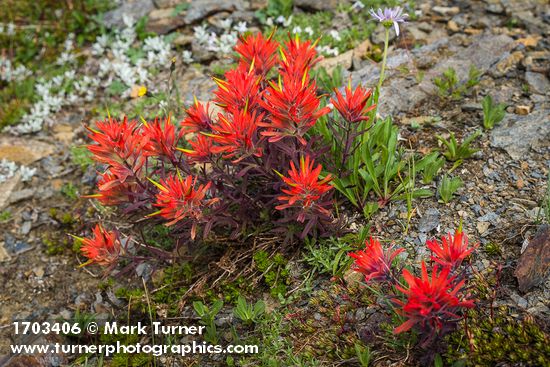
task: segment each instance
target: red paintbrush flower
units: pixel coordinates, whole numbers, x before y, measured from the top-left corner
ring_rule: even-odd
[[[213,123],[210,117],[209,112],[209,104],[204,105],[195,98],[194,103],[186,112],[188,116],[180,123],[185,133],[200,132],[207,132],[211,131],[211,127]]]
[[[276,210],[283,210],[292,207],[297,207],[303,210],[298,217],[298,221],[303,222],[306,214],[312,210],[328,215],[330,212],[319,203],[322,196],[333,188],[328,182],[333,178],[329,175],[319,181],[319,176],[323,167],[319,164],[313,169],[314,163],[307,155],[306,158],[301,157],[300,162],[300,167],[299,171],[291,160],[290,165],[290,169],[287,177],[280,174],[281,178],[289,186],[280,190],[285,194],[278,197],[278,200],[286,203],[276,206]]]
[[[149,144],[149,136],[143,136],[142,132],[137,126],[137,122],[133,121],[129,123],[126,118],[121,122],[111,118],[102,122],[97,122],[97,130],[87,128],[92,133],[88,136],[98,144],[88,145],[88,149],[92,152],[96,161],[107,164],[111,166],[110,171],[123,183],[128,176],[132,176],[138,173],[145,163],[148,153],[144,148]]]
[[[264,77],[278,61],[277,50],[279,43],[272,39],[274,32],[273,32],[265,39],[261,33],[257,33],[256,36],[250,34],[245,37],[240,37],[234,49],[237,53],[241,55],[241,61],[244,65],[245,69],[253,68],[255,74]]]
[[[91,195],[83,196],[85,198],[95,198],[102,204],[108,206],[113,206],[131,202],[131,194],[136,192],[139,186],[129,178],[125,182],[121,182],[119,178],[107,171],[108,172],[102,173],[97,185],[99,193]]]
[[[144,135],[148,137],[149,143],[145,148],[151,155],[160,156],[165,156],[172,160],[173,160],[177,142],[175,127],[171,122],[170,116],[164,120],[164,124],[161,124],[160,120],[157,118],[152,122],[143,121],[144,126],[143,131]]]
[[[212,153],[213,146],[212,142],[212,138],[206,136],[202,134],[198,134],[194,140],[188,141],[191,146],[191,149],[176,148],[181,151],[186,155],[189,162],[192,163],[204,163],[208,161]]]
[[[474,251],[477,246],[478,245],[468,248],[468,239],[461,229],[459,229],[455,232],[454,236],[449,233],[446,237],[441,237],[441,246],[437,240],[427,241],[426,245],[433,253],[431,259],[445,267],[455,268],[461,265],[462,261]]]
[[[315,47],[318,41],[316,41],[312,44],[309,40],[304,42],[300,40],[298,34],[294,38],[290,38],[285,44],[285,48],[281,48],[281,66],[283,73],[293,78],[298,79],[302,77],[305,73],[321,60],[321,57],[317,57],[317,53]]]
[[[448,323],[453,322],[459,318],[457,314],[461,308],[470,308],[474,307],[474,300],[468,300],[460,293],[464,285],[465,280],[455,283],[455,277],[449,275],[451,268],[445,267],[440,272],[437,265],[433,266],[431,279],[429,276],[424,262],[422,262],[422,273],[421,277],[416,277],[410,274],[408,270],[403,270],[403,276],[408,285],[408,289],[397,286],[395,287],[407,297],[406,303],[396,299],[395,302],[403,308],[397,311],[408,319],[393,331],[399,333],[407,331],[415,325],[419,325],[432,331],[439,331]]]
[[[269,122],[260,124],[260,126],[267,127],[268,131],[263,131],[261,134],[269,137],[269,142],[276,142],[287,136],[291,136],[296,137],[304,146],[307,143],[303,137],[306,132],[315,124],[318,118],[328,113],[331,109],[327,107],[318,110],[320,101],[316,94],[316,86],[314,81],[308,84],[309,77],[306,71],[300,79],[292,78],[285,76],[282,83],[276,84],[272,83],[266,90],[265,99],[260,102],[262,106],[270,113]]]
[[[114,265],[117,261],[120,255],[122,246],[117,233],[115,232],[106,231],[99,223],[93,230],[93,238],[84,238],[72,236],[82,242],[81,250],[82,254],[90,260],[82,265],[87,265],[91,263],[95,263],[106,266],[109,265]]]
[[[214,127],[215,133],[208,136],[214,139],[216,145],[212,147],[212,153],[224,153],[223,158],[227,159],[232,158],[237,158],[232,162],[237,163],[243,159],[252,155],[258,157],[262,157],[262,149],[257,145],[258,141],[257,131],[258,127],[262,121],[264,114],[262,113],[258,115],[256,111],[250,112],[244,111],[235,111],[226,115],[219,114],[219,124]]]
[[[404,251],[404,249],[399,249],[393,250],[393,246],[384,250],[379,240],[372,238],[365,242],[365,249],[348,255],[355,259],[353,266],[354,270],[360,272],[365,275],[365,282],[389,280],[391,273],[392,262],[397,255]]]
[[[351,87],[348,85],[345,90],[345,98],[339,90],[335,89],[336,99],[332,97],[331,102],[345,120],[351,123],[354,123],[367,120],[370,118],[365,114],[377,106],[373,105],[367,108],[367,101],[371,96],[372,90],[367,90],[359,85],[352,93]]]
[[[246,109],[250,111],[255,109],[260,99],[260,82],[261,78],[254,73],[252,69],[247,69],[246,65],[242,64],[235,69],[230,70],[225,73],[225,80],[217,78],[213,78],[219,88],[214,93],[216,96],[215,102],[219,105],[225,108],[230,108],[236,110],[242,110]]]
[[[214,203],[216,199],[205,200],[206,195],[212,183],[204,185],[199,185],[196,189],[197,179],[189,175],[184,179],[180,176],[171,174],[165,179],[161,179],[160,184],[150,180],[156,186],[161,190],[156,196],[156,201],[155,206],[162,209],[150,215],[151,216],[158,215],[170,221],[165,226],[170,226],[184,219],[189,219],[192,221],[191,238],[194,239],[196,234],[197,221],[203,218],[203,213],[204,207]]]

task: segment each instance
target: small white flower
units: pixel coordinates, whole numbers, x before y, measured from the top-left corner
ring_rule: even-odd
[[[304,32],[308,34],[309,36],[313,36],[314,32],[312,28],[309,26],[307,26],[304,30]]]
[[[300,26],[296,26],[292,29],[292,33],[294,34],[298,33],[298,34],[302,33],[302,28]]]
[[[247,23],[246,21],[241,21],[243,22],[240,22],[232,28],[237,32],[240,33],[244,33],[248,30]]]
[[[128,28],[133,28],[135,22],[132,16],[128,14],[123,14],[122,17],[123,22],[127,29]]]
[[[31,168],[23,165],[19,168],[21,175],[23,183],[24,182],[30,181],[35,174],[37,170],[36,168]]]
[[[272,27],[274,24],[273,18],[272,17],[268,17],[266,21],[266,25]]]
[[[192,52],[188,50],[184,50],[182,53],[182,61],[186,64],[190,64],[194,61],[192,56]]]
[[[15,35],[16,31],[16,27],[14,23],[10,22],[7,26],[7,35],[10,36],[11,36]]]
[[[329,34],[333,39],[337,41],[341,41],[341,38],[338,31],[336,30],[331,30],[330,29]]]
[[[227,30],[230,29],[232,24],[232,20],[228,18],[220,21],[220,25],[223,29]]]
[[[351,8],[356,11],[359,11],[366,7],[365,6],[362,1],[359,0],[355,2],[354,3]]]

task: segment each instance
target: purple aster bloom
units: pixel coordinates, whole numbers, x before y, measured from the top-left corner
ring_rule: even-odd
[[[381,23],[386,27],[391,27],[392,23],[398,37],[399,33],[399,27],[398,23],[402,23],[405,22],[408,15],[403,13],[403,8],[399,7],[392,8],[386,8],[383,10],[379,8],[376,13],[372,8],[370,11],[370,15]]]

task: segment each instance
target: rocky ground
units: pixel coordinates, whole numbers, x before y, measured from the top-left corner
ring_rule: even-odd
[[[371,220],[372,234],[404,244],[420,257],[426,254],[425,239],[453,230],[461,219],[470,239],[481,244],[473,265],[481,275],[496,279],[494,295],[484,305],[504,306],[511,317],[522,320],[529,314],[548,332],[550,312],[550,228],[544,226],[542,204],[547,188],[550,163],[550,7],[542,1],[496,0],[472,1],[435,1],[416,1],[416,18],[403,26],[403,35],[395,39],[388,61],[389,70],[382,92],[380,114],[393,116],[399,127],[403,147],[425,153],[441,145],[436,137],[454,132],[459,140],[480,128],[482,123],[481,99],[487,94],[508,105],[505,120],[492,130],[486,130],[473,144],[479,151],[454,171],[464,182],[455,199],[448,204],[438,203],[436,197],[414,201],[415,213],[405,234],[407,208],[404,202],[390,203]],[[71,249],[72,243],[66,233],[81,233],[96,218],[109,216],[78,196],[94,191],[94,167],[80,166],[72,147],[86,144],[86,134],[82,124],[97,116],[93,103],[68,106],[50,118],[56,122],[37,133],[15,137],[6,132],[0,134],[0,158],[37,169],[33,177],[25,183],[22,171],[0,183],[0,213],[9,213],[0,217],[0,346],[10,345],[12,320],[72,319],[76,312],[118,315],[124,304],[109,287],[104,287],[99,268],[76,268],[83,259]],[[228,17],[236,21],[247,21],[252,30],[260,27],[253,14],[264,5],[261,1],[197,1],[176,16],[172,16],[180,0],[129,0],[103,17],[107,26],[116,27],[123,23],[122,14],[149,15],[148,30],[161,34],[174,34],[176,45],[192,50],[199,67],[179,63],[171,78],[176,81],[183,103],[188,106],[195,94],[199,100],[208,100],[215,85],[208,76],[216,65],[224,65],[228,60],[217,58],[215,53],[201,50],[192,36],[191,27],[203,21],[214,24]],[[286,305],[287,314],[316,330],[334,330],[334,316],[326,310],[341,305],[346,321],[337,327],[354,329],[373,345],[380,345],[374,336],[363,335],[369,327],[384,319],[369,307],[350,308],[348,300],[353,276],[348,272],[341,281],[319,276],[306,292],[321,300],[317,305],[305,301],[303,295]],[[326,68],[342,65],[353,83],[373,87],[377,82],[379,65],[368,58],[382,41],[382,34],[375,32],[353,49],[322,61]],[[481,83],[457,100],[441,98],[432,80],[452,66],[461,80],[466,79],[471,64],[482,72]],[[292,326],[285,336],[294,350],[304,351],[316,345],[303,329]],[[376,365],[421,363],[407,353],[385,350],[376,356]],[[44,359],[26,360],[11,358],[10,366],[47,366],[64,365],[66,356],[52,356]],[[336,1],[316,2],[300,0],[294,3],[303,11],[316,11],[319,6],[337,12]],[[296,257],[290,262],[292,289],[303,283],[304,264]],[[327,351],[327,358],[319,358],[321,365],[354,365],[358,361],[348,356],[340,359]],[[162,70],[155,76],[159,82],[168,79],[169,72]],[[182,316],[193,317],[190,306],[183,305]],[[264,297],[273,307],[281,305],[269,299],[266,289]],[[129,95],[127,106],[139,103]],[[222,311],[220,318],[230,318],[230,311]]]

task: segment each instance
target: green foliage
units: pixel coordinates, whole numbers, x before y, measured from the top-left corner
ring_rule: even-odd
[[[460,177],[449,177],[448,175],[444,175],[441,179],[440,183],[438,187],[438,192],[442,202],[447,203],[451,201],[453,197],[457,190],[463,186],[463,183]]]
[[[190,7],[190,3],[184,2],[182,3],[180,3],[175,6],[173,12],[172,11],[172,16],[177,16],[188,9]]]
[[[91,159],[92,155],[90,151],[84,146],[73,146],[70,151],[72,163],[80,167],[81,171],[85,172],[89,166],[91,166],[95,162]]]
[[[76,186],[71,183],[73,182],[69,182],[67,183],[66,183],[61,187],[60,192],[66,197],[72,200],[77,200],[79,196],[78,194],[78,190]]]
[[[333,90],[342,86],[343,84],[343,69],[341,65],[339,65],[334,68],[330,74],[324,67],[320,67],[313,70],[313,78],[316,80],[318,89],[325,93],[332,93]]]
[[[173,248],[174,242],[174,238],[170,236],[171,228],[166,226],[162,224],[158,224],[151,227],[148,227],[147,230],[143,232],[144,238],[146,243],[154,247],[160,248],[165,250],[169,250]]]
[[[30,77],[20,81],[14,81],[4,85],[0,80],[0,131],[7,126],[15,125],[23,116],[34,99],[34,91],[35,79]]]
[[[201,318],[200,323],[206,327],[206,332],[203,338],[208,342],[212,344],[218,344],[219,337],[217,331],[215,323],[215,317],[220,311],[223,306],[223,300],[217,300],[209,307],[204,304],[200,301],[193,302],[193,307],[198,316]]]
[[[277,297],[280,295],[284,296],[287,291],[287,286],[290,281],[289,277],[291,273],[287,267],[288,261],[284,258],[282,254],[278,253],[270,257],[268,253],[262,250],[255,253],[253,257],[256,267],[263,275],[265,282],[270,289],[270,292],[273,297]]]
[[[104,29],[98,15],[108,10],[113,4],[110,0],[74,0],[69,2],[50,0],[16,0],[2,5],[4,27],[9,23],[17,24],[14,35],[8,35],[6,31],[0,35],[0,49],[5,51],[14,67],[22,65],[35,74],[39,71],[41,75],[49,73],[51,68],[48,64],[52,64],[62,51],[68,34],[74,34],[77,47],[94,40]],[[15,125],[29,109],[36,98],[34,87],[36,80],[36,76],[30,76],[23,80],[6,83],[0,81],[0,130],[7,126]]]
[[[267,18],[271,18],[275,19],[280,16],[288,17],[292,14],[293,8],[293,0],[268,0],[265,8],[258,11],[256,13],[257,18],[259,19],[261,23],[266,23]]]
[[[415,198],[431,196],[432,192],[428,190],[411,187],[414,183],[412,175],[406,175],[404,169],[407,164],[403,148],[398,147],[398,128],[388,116],[384,121],[378,122],[367,132],[367,124],[359,129],[365,132],[355,139],[356,148],[344,166],[339,166],[337,171],[350,173],[346,176],[340,175],[333,179],[333,185],[341,193],[354,205],[361,209],[365,217],[370,217],[378,208],[393,200],[404,200],[408,194]],[[321,121],[320,130],[326,141],[332,142],[331,156],[340,159],[343,155],[343,147],[333,140],[330,131],[323,131],[326,127]],[[372,202],[370,196],[372,192],[378,198],[377,202]],[[415,169],[414,174],[418,173],[419,169]]]
[[[443,137],[437,134],[437,139],[444,145],[446,149],[443,154],[447,160],[454,162],[463,160],[470,157],[480,149],[472,149],[470,146],[473,141],[481,135],[481,130],[476,130],[474,133],[464,139],[463,142],[459,145],[454,134],[451,131],[449,140],[447,140]]]
[[[6,209],[1,212],[0,213],[0,222],[5,222],[11,219],[12,218],[12,214],[10,210]]]
[[[188,263],[181,264],[175,264],[161,270],[162,274],[159,280],[154,282],[158,289],[151,293],[151,299],[156,303],[164,304],[168,306],[168,316],[173,317],[177,316],[180,310],[178,308],[179,302],[188,289],[187,284],[191,281],[193,273],[193,267]]]
[[[491,96],[487,95],[482,101],[483,113],[483,125],[485,129],[491,129],[497,124],[501,122],[505,115],[506,104],[501,103],[499,104],[494,103]]]
[[[112,356],[109,366],[116,367],[138,367],[153,366],[154,356],[144,353],[134,354],[119,353]],[[133,334],[107,334],[102,331],[100,333],[100,341],[104,344],[115,344],[118,342],[124,345],[130,345],[139,343],[140,337],[137,333]]]
[[[440,156],[438,152],[432,152],[424,157],[416,164],[416,168],[418,171],[422,171],[422,183],[427,184],[431,183],[436,176],[440,169],[444,166],[445,162],[444,158]]]
[[[306,238],[306,251],[304,255],[305,262],[315,270],[318,274],[329,274],[332,276],[342,276],[344,272],[348,269],[353,259],[346,255],[354,249],[343,239],[336,239],[331,237],[330,239],[326,239]]]
[[[233,310],[234,315],[246,324],[250,325],[259,321],[263,316],[265,312],[265,304],[263,300],[259,300],[254,304],[248,304],[246,300],[243,296],[239,296],[237,302],[236,306]]]
[[[439,95],[443,98],[449,98],[457,100],[470,92],[472,88],[479,84],[481,73],[473,64],[470,67],[467,80],[461,82],[458,77],[455,70],[451,67],[444,71],[442,75],[433,79],[434,84],[437,86]]]
[[[465,327],[458,327],[456,331],[448,337],[448,343],[447,362],[461,361],[467,365],[478,366],[512,365],[516,366],[525,365],[546,367],[550,366],[550,338],[535,322],[529,315],[523,321],[506,315],[506,309],[501,309],[496,311],[494,316],[483,314],[479,311],[470,311],[467,319],[468,327],[468,335],[464,333]]]
[[[372,353],[369,347],[370,346],[366,346],[359,344],[361,343],[356,343],[355,345],[355,349],[358,360],[361,367],[367,367],[370,365],[372,358]]]

